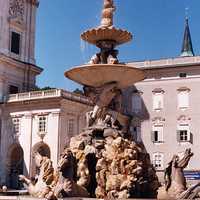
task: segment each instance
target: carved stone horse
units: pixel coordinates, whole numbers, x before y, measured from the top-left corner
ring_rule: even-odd
[[[158,199],[193,199],[198,194],[199,190],[200,182],[195,185],[188,188],[187,189],[186,179],[185,179],[183,170],[186,168],[193,154],[190,149],[186,149],[183,156],[181,157],[175,154],[165,170],[165,177],[164,175],[165,183],[165,187],[160,188],[158,192]]]
[[[41,155],[37,152],[36,154],[35,152],[35,158],[36,166],[40,169],[38,177],[33,181],[27,178],[23,175],[19,175],[19,180],[23,182],[26,186],[30,195],[34,197],[43,198],[44,198],[46,194],[48,194],[51,189],[50,188],[54,178],[54,170],[52,165],[52,161],[47,157]]]
[[[55,182],[55,186],[53,186],[52,191],[45,197],[49,200],[60,198],[71,197],[88,197],[89,195],[86,189],[85,188],[78,185],[75,180],[76,178],[76,162],[71,150],[67,149],[65,149],[61,156],[61,157],[58,163],[57,170],[57,179]]]

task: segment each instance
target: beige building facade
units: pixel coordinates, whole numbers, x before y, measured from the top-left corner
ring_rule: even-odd
[[[147,150],[150,154],[152,161],[158,172],[163,172],[163,171],[167,164],[175,153],[181,154],[187,148],[191,148],[194,153],[194,155],[189,164],[187,170],[192,171],[200,171],[200,157],[198,156],[200,148],[200,137],[199,133],[200,115],[200,109],[199,105],[200,99],[199,89],[200,83],[200,56],[195,56],[193,57],[183,57],[168,59],[149,61],[131,63],[131,65],[145,70],[146,74],[146,79],[142,82],[136,84],[134,88],[129,88],[128,95],[130,104],[128,109],[134,117],[132,121],[133,128],[133,132],[138,140],[143,142]]]
[[[151,157],[152,162],[156,169],[160,180],[163,181],[165,168],[172,158],[174,154],[182,154],[186,148],[191,148],[194,154],[188,166],[185,170],[186,177],[191,180],[200,180],[200,157],[198,156],[200,148],[200,137],[199,133],[200,115],[200,106],[199,108],[200,96],[199,90],[200,82],[200,56],[195,56],[193,50],[188,18],[185,19],[185,28],[182,49],[179,57],[173,58],[154,60],[149,60],[138,62],[133,62],[129,64],[145,71],[146,76],[145,80],[126,90],[124,94],[124,103],[125,111],[133,117],[130,129],[137,141],[143,143]]]

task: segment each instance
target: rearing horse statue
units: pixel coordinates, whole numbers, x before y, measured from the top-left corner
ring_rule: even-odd
[[[172,159],[165,170],[165,177],[164,175],[165,183],[165,187],[161,187],[158,192],[158,199],[194,199],[198,193],[200,188],[200,182],[195,185],[188,188],[187,187],[186,180],[184,176],[184,168],[186,168],[193,154],[190,149],[186,149],[183,156],[174,155]]]

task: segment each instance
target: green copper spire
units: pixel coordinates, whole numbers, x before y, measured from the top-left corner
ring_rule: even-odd
[[[181,55],[179,56],[183,57],[194,56],[194,52],[193,49],[191,36],[190,31],[188,19],[188,18],[187,16],[185,22],[185,26],[184,37],[182,46]]]

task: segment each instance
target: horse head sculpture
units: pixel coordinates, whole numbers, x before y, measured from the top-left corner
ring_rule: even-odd
[[[165,185],[166,191],[168,191],[172,184],[175,183],[176,183],[176,187],[178,190],[178,192],[181,192],[186,190],[186,180],[184,176],[184,171],[183,173],[184,168],[186,168],[190,160],[193,155],[193,154],[191,151],[191,149],[186,149],[184,153],[181,155],[174,155],[171,161],[169,162],[168,166],[165,170]]]
[[[165,177],[164,175],[165,183],[165,187],[161,187],[158,192],[158,199],[194,199],[198,194],[200,190],[200,183],[198,183],[188,188],[187,187],[186,179],[184,176],[184,172],[183,170],[187,167],[190,160],[193,155],[193,154],[190,149],[186,149],[184,153],[179,155],[174,155],[172,159],[168,164],[168,165],[165,170]]]

